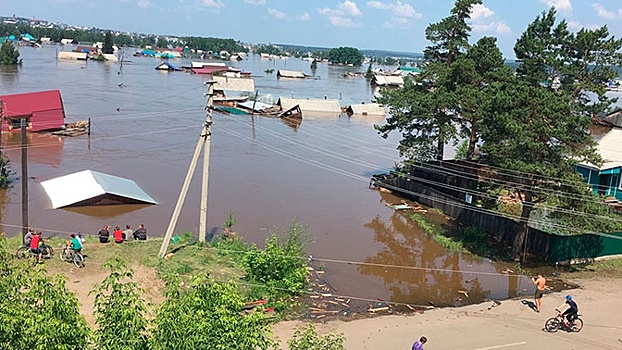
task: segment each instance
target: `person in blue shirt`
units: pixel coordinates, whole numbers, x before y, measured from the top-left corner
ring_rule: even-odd
[[[412,345],[412,350],[424,350],[423,345],[427,342],[427,338],[425,336],[421,336],[419,340],[414,342],[413,347]]]
[[[562,316],[566,318],[567,322],[567,326],[572,325],[575,318],[577,317],[578,313],[578,306],[574,300],[573,300],[571,295],[567,295],[565,299],[566,299],[564,303],[558,308],[558,312],[565,305],[563,304],[567,304],[568,308],[563,312]]]

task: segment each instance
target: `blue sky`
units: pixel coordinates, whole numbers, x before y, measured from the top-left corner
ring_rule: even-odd
[[[75,25],[153,34],[184,36],[193,35],[235,39],[250,43],[281,43],[327,47],[350,46],[362,49],[375,49],[421,53],[427,44],[424,33],[428,24],[438,21],[448,15],[454,2],[447,0],[223,0],[44,0],[10,1],[6,0],[0,8],[0,15],[43,19]],[[484,0],[483,5],[474,8],[471,24],[473,29],[472,42],[485,35],[497,37],[499,46],[507,58],[514,58],[513,45],[525,28],[537,15],[554,5],[558,10],[558,18],[565,18],[574,32],[582,27],[595,28],[606,24],[613,35],[622,37],[622,0]]]

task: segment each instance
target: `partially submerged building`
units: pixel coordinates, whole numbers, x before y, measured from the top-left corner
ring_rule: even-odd
[[[277,104],[283,112],[299,106],[302,115],[331,116],[338,116],[342,113],[339,101],[335,99],[306,99],[284,98],[280,98],[277,103]]]
[[[27,124],[27,130],[32,131],[55,130],[63,128],[65,120],[65,113],[61,95],[59,90],[50,90],[48,91],[43,91],[17,94],[0,96],[0,102],[2,106],[1,114],[3,131],[9,131],[21,128],[21,119],[25,117]]]
[[[303,79],[307,76],[303,73],[298,71],[284,70],[278,70],[277,73],[277,78],[288,78]]]
[[[371,84],[376,86],[387,87],[402,87],[404,84],[403,76],[399,75],[386,75],[376,74],[372,79]]]
[[[41,184],[46,192],[52,203],[52,208],[57,208],[81,206],[112,205],[117,204],[157,204],[157,202],[143,190],[132,180],[98,172],[89,170],[79,172],[44,181]]]
[[[363,104],[350,105],[345,108],[346,113],[350,115],[368,115],[385,116],[386,112],[385,108],[381,105],[376,103],[366,103],[368,104],[363,103]]]

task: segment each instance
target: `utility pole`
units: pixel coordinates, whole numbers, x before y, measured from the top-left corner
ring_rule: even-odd
[[[199,241],[204,243],[206,239],[207,213],[208,184],[210,146],[214,87],[215,81],[211,80],[204,83],[208,85],[206,113],[206,120],[197,144],[176,205],[164,237],[164,239],[158,255],[162,258],[165,256],[184,201],[202,149],[204,150],[204,154],[201,203],[200,214]]]
[[[27,152],[27,136],[26,134],[27,118],[23,117],[21,119],[21,159],[22,167],[21,165],[22,191],[22,239],[28,230],[29,225],[28,222],[28,175]]]

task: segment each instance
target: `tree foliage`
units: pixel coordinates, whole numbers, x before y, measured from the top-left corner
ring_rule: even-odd
[[[348,47],[340,47],[331,49],[328,54],[328,59],[331,63],[336,64],[351,64],[355,66],[359,66],[363,63],[364,58],[363,54],[356,48]]]
[[[240,296],[237,285],[233,282],[225,283],[215,282],[204,276],[197,276],[186,290],[179,290],[178,286],[173,288],[174,292],[169,294],[167,300],[161,305],[154,322],[154,327],[150,344],[150,348],[155,350],[166,349],[191,350],[196,349],[267,349],[274,343],[271,337],[268,323],[264,318],[264,314],[260,311],[253,311],[247,314],[243,310],[244,303]]]
[[[44,269],[37,267],[32,267],[26,262],[21,261],[16,262],[6,250],[4,238],[0,238],[0,349],[4,350],[21,349],[42,349],[50,347],[61,350],[87,349],[89,329],[84,318],[79,314],[78,302],[74,295],[68,292],[65,286],[65,278],[58,276],[51,278],[46,276]]]
[[[515,53],[520,62],[515,79],[499,85],[491,99],[492,112],[484,124],[482,152],[486,155],[485,162],[491,165],[527,174],[516,186],[523,203],[521,218],[521,228],[513,246],[513,255],[518,258],[523,245],[531,212],[537,204],[547,202],[568,203],[572,193],[584,193],[583,198],[587,197],[585,185],[577,180],[574,166],[583,161],[595,164],[602,162],[595,150],[595,143],[589,132],[592,115],[606,111],[614,101],[606,96],[604,83],[618,76],[613,67],[622,63],[619,51],[622,47],[622,41],[610,36],[606,27],[591,30],[583,29],[574,34],[569,31],[565,21],[557,22],[556,12],[553,7],[536,18],[518,40],[515,46]],[[574,210],[581,211],[589,207],[594,200],[575,202]]]
[[[19,52],[12,43],[7,41],[8,42],[3,43],[0,49],[0,65],[17,65],[19,62],[19,56],[20,56]]]
[[[426,37],[431,43],[424,52],[429,64],[413,81],[406,81],[403,88],[395,90],[383,89],[379,103],[388,105],[390,114],[384,125],[375,127],[385,139],[391,131],[399,131],[402,135],[399,147],[401,155],[414,160],[423,161],[438,159],[443,160],[444,146],[451,140],[457,138],[460,119],[460,101],[457,94],[458,84],[455,80],[456,68],[453,68],[455,61],[466,52],[469,47],[468,38],[470,34],[470,28],[466,22],[470,17],[471,7],[476,4],[481,4],[481,0],[458,0],[451,11],[451,15],[437,23],[430,24],[426,30]]]
[[[306,260],[304,255],[306,246],[308,239],[308,233],[307,228],[294,221],[288,229],[287,236],[283,243],[276,233],[273,233],[266,241],[265,251],[254,247],[247,252],[243,259],[247,273],[247,277],[250,282],[265,285],[275,294],[299,294],[306,287],[308,273]]]
[[[102,350],[131,349],[135,350],[148,349],[146,329],[147,325],[145,305],[141,296],[142,291],[136,283],[131,281],[133,273],[118,257],[105,263],[103,267],[110,270],[110,273],[94,291],[95,297],[94,303],[97,326],[94,335],[94,343],[98,345],[97,348]]]
[[[105,35],[102,49],[102,53],[107,54],[113,54],[114,50],[113,45],[114,45],[112,35],[110,31],[107,31]]]
[[[292,338],[288,342],[289,350],[341,350],[345,349],[343,344],[345,339],[343,335],[341,334],[330,333],[323,336],[318,335],[312,323],[307,323],[296,329]]]

